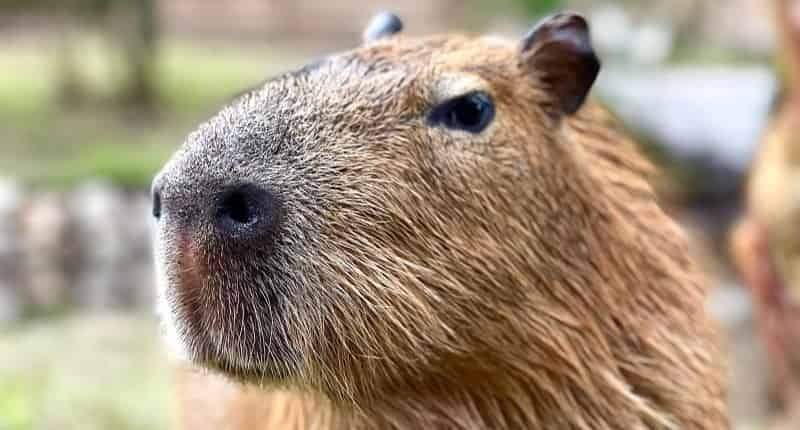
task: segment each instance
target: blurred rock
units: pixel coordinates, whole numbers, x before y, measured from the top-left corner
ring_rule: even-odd
[[[129,306],[135,301],[126,272],[129,265],[131,247],[130,238],[125,234],[130,223],[146,222],[129,213],[124,193],[105,182],[90,182],[81,186],[70,195],[70,211],[74,216],[75,228],[80,241],[82,252],[81,264],[77,274],[75,300],[79,305],[94,308],[117,307]]]
[[[760,135],[765,125],[778,83],[768,67],[692,67],[638,68],[610,66],[602,72],[597,85],[597,95],[629,125],[635,125],[635,130],[664,147],[670,156],[708,174],[702,185],[723,192],[738,186],[740,178],[748,168]]]
[[[674,43],[674,32],[672,27],[665,23],[658,23],[651,21],[636,23],[631,15],[622,7],[618,5],[608,5],[595,8],[590,12],[590,19],[592,27],[592,37],[595,45],[603,58],[625,63],[649,65],[662,63],[668,59],[672,52]]]
[[[697,35],[700,39],[729,49],[764,56],[771,55],[776,43],[777,37],[773,20],[772,9],[774,2],[762,0],[701,0],[702,6],[699,15],[701,15],[701,34]]]
[[[647,23],[638,28],[631,39],[629,48],[631,61],[635,64],[651,65],[665,62],[672,53],[674,41],[672,28],[665,24]]]
[[[729,282],[724,282],[713,290],[710,296],[708,305],[710,311],[714,316],[723,326],[730,327],[748,323],[752,318],[753,314],[752,304],[747,290],[742,286]]]
[[[23,199],[23,189],[19,184],[10,179],[0,178],[0,324],[12,321],[21,316],[23,307],[22,290],[20,286],[20,276],[17,265],[20,253],[18,231],[18,215]]]
[[[51,192],[31,196],[24,208],[20,217],[22,258],[28,302],[37,310],[50,310],[65,304],[69,282],[66,270],[70,256],[69,237],[69,220],[60,196]]]
[[[618,5],[608,5],[599,7],[592,11],[589,17],[592,27],[592,39],[597,48],[602,51],[612,53],[620,53],[626,50],[635,30],[630,16],[626,13],[624,9]]]
[[[130,192],[103,182],[88,182],[72,191],[63,192],[24,190],[15,182],[0,178],[0,323],[22,318],[24,311],[45,312],[73,307],[86,308],[151,308],[154,298],[150,201],[146,191]]]
[[[637,43],[639,29],[657,23],[660,27],[668,28],[674,40],[689,46],[689,50],[728,52],[740,57],[753,58],[767,58],[775,48],[776,36],[772,13],[772,2],[761,0],[673,0],[669,1],[643,0],[622,2],[610,0],[570,0],[571,5],[590,11],[593,30],[593,39],[604,52],[627,52],[632,44]],[[651,36],[643,34],[647,39]]]
[[[154,275],[154,270],[152,258],[152,249],[153,231],[151,224],[153,218],[151,214],[152,201],[147,193],[138,193],[128,196],[125,204],[128,222],[122,224],[122,235],[127,245],[126,254],[119,277],[125,284],[123,288],[127,289],[132,304],[138,307],[146,307],[150,308],[154,301],[155,291],[153,287]]]
[[[19,320],[22,316],[24,306],[23,302],[14,285],[0,280],[0,326]]]
[[[748,292],[742,286],[732,282],[722,282],[711,294],[709,300],[709,308],[720,323],[726,335],[725,344],[729,359],[729,377],[731,381],[738,381],[737,386],[730,389],[729,406],[735,422],[744,428],[748,425],[766,422],[772,411],[770,401],[770,391],[767,375],[767,358],[759,337]]]

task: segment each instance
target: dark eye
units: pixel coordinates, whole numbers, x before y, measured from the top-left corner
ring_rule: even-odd
[[[493,102],[487,93],[478,91],[467,94],[447,101],[434,108],[430,113],[428,119],[431,124],[437,126],[443,126],[451,129],[467,131],[473,133],[478,133],[482,131],[490,124],[494,117],[495,109]]]

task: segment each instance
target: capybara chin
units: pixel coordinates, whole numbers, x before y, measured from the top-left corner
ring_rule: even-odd
[[[661,211],[646,180],[651,169],[600,109],[584,103],[600,69],[584,18],[563,13],[544,20],[519,42],[459,35],[418,38],[402,37],[398,18],[384,14],[372,21],[362,46],[277,77],[240,96],[192,133],[153,183],[154,214],[158,220],[157,257],[161,281],[161,309],[170,339],[188,361],[239,382],[250,397],[254,389],[265,397],[232,414],[255,413],[275,428],[389,429],[728,429],[716,332],[704,308],[705,288],[679,228]]]

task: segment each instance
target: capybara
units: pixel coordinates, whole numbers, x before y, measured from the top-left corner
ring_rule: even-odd
[[[727,429],[723,372],[715,328],[704,307],[706,286],[687,250],[685,235],[661,210],[647,181],[651,168],[602,110],[586,100],[601,66],[591,45],[587,22],[578,15],[564,13],[543,20],[518,42],[454,34],[417,38],[400,35],[401,22],[391,14],[380,15],[369,25],[363,45],[269,80],[235,100],[191,134],[153,183],[158,235],[156,250],[164,326],[176,350],[187,362],[241,384],[241,393],[185,409],[184,414],[208,415],[214,406],[234,408],[217,414],[232,427],[343,429]],[[198,387],[181,391],[185,395],[204,391]]]

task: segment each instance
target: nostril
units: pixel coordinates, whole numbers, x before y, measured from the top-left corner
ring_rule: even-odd
[[[156,188],[153,192],[153,196],[152,213],[153,217],[160,220],[161,214],[161,194],[160,190]]]
[[[253,222],[257,218],[256,209],[257,202],[255,202],[253,196],[245,191],[241,190],[234,190],[223,194],[220,199],[217,210],[217,215],[224,220],[229,220],[236,224],[248,224]]]
[[[217,228],[226,237],[240,241],[244,241],[255,238],[264,239],[266,235],[274,233],[279,215],[279,203],[276,195],[269,190],[253,184],[245,184],[226,189],[215,196],[214,205],[214,221]]]

